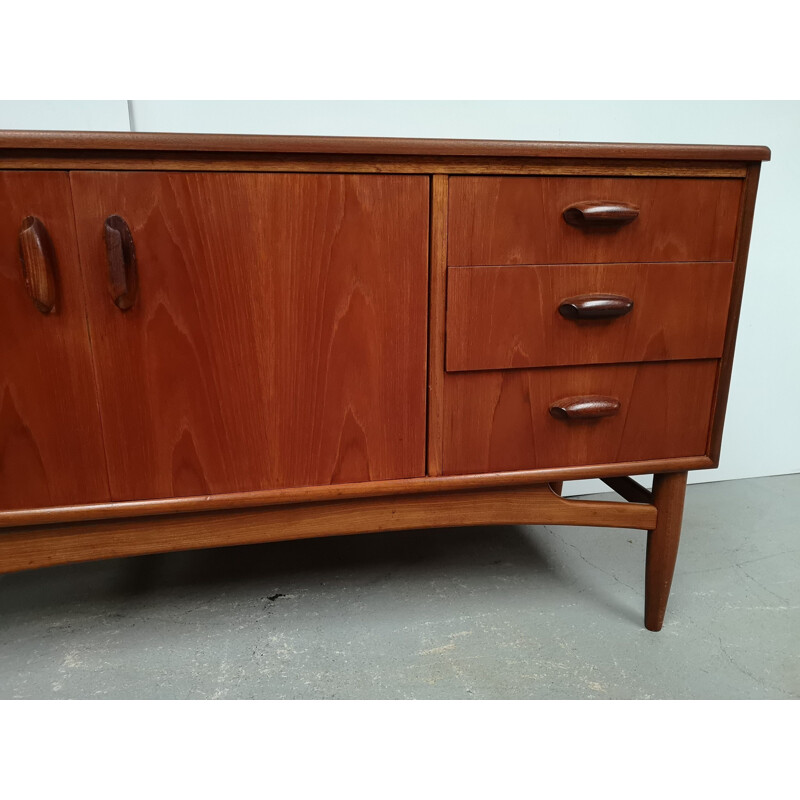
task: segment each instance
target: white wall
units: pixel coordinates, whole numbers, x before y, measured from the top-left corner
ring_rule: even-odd
[[[128,105],[125,100],[107,101],[9,101],[0,101],[0,129],[50,130],[101,131],[130,131]]]
[[[283,134],[395,136],[733,144],[764,144],[772,148],[773,158],[762,170],[720,469],[693,473],[689,479],[695,482],[800,472],[800,415],[796,409],[800,391],[800,317],[795,310],[800,293],[800,275],[795,238],[800,201],[800,102],[744,101],[703,102],[618,101],[132,101],[131,122],[135,130]],[[110,128],[122,123],[121,109],[112,104],[22,103],[0,102],[0,127],[96,128],[97,122],[107,119]],[[600,490],[599,483],[581,481],[569,487],[574,491]]]

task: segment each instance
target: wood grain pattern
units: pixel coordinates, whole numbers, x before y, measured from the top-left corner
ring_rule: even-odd
[[[725,179],[597,178],[455,177],[450,182],[448,263],[452,266],[534,264],[694,261],[732,261],[736,231],[736,219],[743,182]],[[599,200],[633,204],[641,210],[637,219],[621,228],[578,229],[564,222],[562,211],[576,202]]]
[[[356,154],[392,154],[440,156],[461,155],[502,157],[511,156],[574,158],[668,159],[757,161],[770,159],[770,149],[762,146],[718,145],[590,143],[493,140],[398,138],[284,136],[164,133],[16,131],[0,131],[0,148],[19,149],[56,149],[206,152],[217,154],[226,152]]]
[[[428,180],[420,177],[374,176],[128,173],[73,173],[71,177],[97,369],[112,496],[116,500],[188,496],[298,486],[404,478],[424,475],[428,224]],[[104,222],[111,213],[125,217],[135,241],[140,294],[134,308],[122,315],[108,297]]]
[[[446,374],[445,385],[444,472],[450,474],[575,466],[588,464],[701,455],[705,453],[717,363],[711,360],[604,366]],[[555,419],[549,414],[550,403],[562,397],[580,395],[615,396],[622,402],[619,414],[608,418],[580,421]]]
[[[325,536],[420,528],[438,528],[462,525],[547,524],[648,529],[656,525],[657,513],[653,506],[562,499],[546,485],[513,489],[483,490],[421,497],[415,495],[393,498],[369,498],[264,509],[154,517],[146,521],[125,520],[44,527],[34,531],[6,531],[0,537],[0,573],[81,561],[154,553]]]
[[[645,599],[645,627],[652,631],[658,631],[662,628],[676,562],[681,531],[687,476],[686,471],[675,473],[655,475],[652,496],[658,512],[656,527],[648,531],[646,558]]]
[[[660,630],[677,554],[687,470],[717,463],[761,159],[769,159],[768,148],[473,141],[0,132],[0,167],[14,170],[0,184],[0,572],[99,558],[302,537],[468,524],[571,524],[648,529],[645,626]],[[566,501],[557,496],[562,480],[598,476],[633,504]],[[22,219],[33,215],[43,224],[21,242],[35,307],[20,289],[21,265],[5,256]],[[131,221],[127,252],[114,227],[107,261],[103,225],[117,214]],[[624,475],[656,473],[652,495]],[[25,174],[25,170],[73,169],[74,199],[65,174]],[[85,267],[81,284],[74,238],[76,223]],[[44,230],[52,232],[55,258],[44,252]],[[97,405],[102,404],[108,477]],[[86,310],[96,357],[93,372]]]
[[[447,370],[456,371],[705,358],[717,358],[722,354],[733,275],[733,263],[690,263],[531,266],[450,268],[448,272],[447,345]],[[563,299],[587,293],[625,294],[635,305],[623,318],[593,320],[569,320],[558,312]]]
[[[447,301],[447,268],[446,263],[447,245],[448,176],[432,176],[430,263],[428,389],[427,475],[438,476],[442,474],[443,414],[444,391],[446,305]]]
[[[118,502],[8,511],[0,511],[0,529],[47,526],[72,522],[158,516],[222,510],[254,509],[279,505],[289,505],[371,497],[393,497],[413,494],[432,495],[452,491],[529,486],[544,482],[554,485],[564,481],[613,476],[644,475],[662,472],[711,468],[712,462],[706,455],[689,457],[626,462],[600,463],[574,467],[430,477],[304,487],[137,501]]]
[[[733,365],[734,354],[744,288],[747,262],[755,209],[755,204],[760,172],[760,164],[748,166],[748,172],[739,213],[738,234],[736,245],[734,274],[722,358],[720,364],[716,394],[714,404],[715,408],[708,451],[715,467],[719,465],[724,424]]]
[[[53,313],[56,299],[55,278],[55,258],[51,241],[45,225],[37,217],[29,216],[22,221],[19,237],[19,251],[26,288],[36,308],[43,314]]]
[[[110,500],[87,328],[68,180],[66,173],[0,173],[0,509],[17,509],[101,502]],[[48,231],[52,247],[49,267],[53,281],[53,312],[43,315],[32,302],[25,285],[20,257],[19,236],[22,221],[31,215],[39,219]]]

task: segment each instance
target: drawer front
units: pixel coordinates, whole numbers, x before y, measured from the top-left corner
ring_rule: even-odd
[[[718,361],[712,360],[679,362],[448,374],[445,381],[443,461],[444,474],[479,473],[578,466],[703,455],[706,451]],[[573,398],[599,398],[619,401],[615,414],[596,418],[557,418],[550,410],[553,404],[571,405],[571,414],[582,411]],[[594,401],[597,410],[606,413],[611,410]]]
[[[684,261],[732,261],[742,184],[740,179],[559,177],[454,177],[449,180],[448,263],[453,266]],[[582,203],[618,204],[639,210],[634,220],[609,224],[609,215],[584,212],[582,225],[567,224],[563,211]]]
[[[534,266],[451,268],[448,273],[447,304],[446,366],[449,371],[459,371],[687,359],[716,358],[722,355],[733,273],[733,263],[699,262],[689,263]]]

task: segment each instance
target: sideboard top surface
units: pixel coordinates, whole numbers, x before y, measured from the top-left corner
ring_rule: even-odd
[[[172,152],[216,154],[249,153],[277,154],[478,157],[509,157],[559,159],[580,159],[587,158],[637,160],[671,159],[695,161],[767,161],[772,156],[768,147],[743,145],[651,144],[514,141],[494,140],[291,136],[163,133],[18,131],[0,131],[0,150],[74,150]]]

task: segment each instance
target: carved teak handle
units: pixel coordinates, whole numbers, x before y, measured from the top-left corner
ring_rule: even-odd
[[[44,222],[33,216],[28,216],[23,221],[19,235],[19,248],[24,280],[29,294],[37,309],[43,314],[54,312],[56,293],[54,274],[54,257],[52,245]]]
[[[633,300],[625,296],[610,294],[597,294],[584,295],[568,298],[562,301],[558,309],[559,313],[564,317],[571,320],[592,319],[603,319],[621,317],[627,314],[632,310],[634,305]]]
[[[601,201],[586,201],[572,204],[563,211],[563,219],[570,225],[581,228],[618,227],[632,222],[639,216],[639,208],[632,204],[623,202]]]
[[[620,400],[614,397],[591,395],[564,398],[555,402],[550,405],[550,414],[557,419],[571,420],[594,419],[616,415],[620,408]]]
[[[112,215],[105,220],[105,238],[108,262],[109,276],[109,287],[112,299],[120,310],[126,311],[133,307],[138,293],[138,276],[134,243],[129,227],[123,218],[117,215]]]

